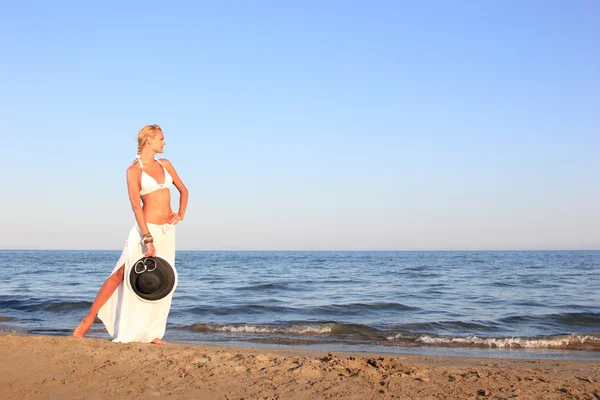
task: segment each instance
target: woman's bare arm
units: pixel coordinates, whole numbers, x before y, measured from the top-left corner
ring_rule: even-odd
[[[127,173],[127,184],[129,197],[136,221],[143,235],[150,233],[146,223],[146,220],[143,211],[140,193],[141,187],[141,169],[135,164],[128,168]],[[156,251],[153,243],[147,243],[145,256],[150,257],[155,255]]]
[[[142,233],[145,234],[149,233],[142,207],[140,192],[141,188],[141,169],[136,165],[132,165],[127,170],[127,182],[129,199],[135,216],[136,221]]]
[[[173,183],[180,193],[179,209],[177,213],[180,219],[184,218],[188,202],[189,194],[188,190],[177,173],[175,169],[171,163],[166,159],[161,159],[161,161],[173,179]]]

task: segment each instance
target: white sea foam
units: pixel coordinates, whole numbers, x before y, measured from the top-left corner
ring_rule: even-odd
[[[537,339],[531,338],[520,338],[516,337],[508,338],[481,338],[476,336],[462,337],[439,337],[427,335],[420,336],[413,340],[424,344],[441,346],[454,344],[461,345],[481,346],[495,348],[554,348],[558,349],[571,348],[586,344],[596,348],[600,343],[600,337],[585,335],[580,335],[574,334],[569,336],[556,337],[552,338],[541,338]],[[409,336],[401,334],[386,337],[389,340],[411,340]]]
[[[333,327],[329,325],[299,325],[287,327],[266,327],[246,325],[226,325],[221,327],[214,326],[208,329],[212,331],[232,333],[253,333],[270,334],[274,333],[291,334],[315,334],[331,333]]]

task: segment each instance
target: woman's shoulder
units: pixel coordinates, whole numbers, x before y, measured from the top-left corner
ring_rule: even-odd
[[[136,162],[132,164],[127,168],[127,174],[138,174],[142,172],[141,167],[139,164],[139,162]]]
[[[167,167],[167,166],[173,168],[173,166],[171,162],[167,159],[165,158],[161,158],[157,160],[164,166]]]
[[[170,161],[165,158],[158,159],[161,164],[171,175],[176,174],[175,168],[174,167]]]

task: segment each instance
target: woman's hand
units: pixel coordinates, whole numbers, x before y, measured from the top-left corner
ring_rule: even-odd
[[[153,243],[147,243],[146,246],[147,250],[145,254],[143,255],[146,257],[152,257],[156,256],[156,250]]]
[[[175,225],[183,219],[180,215],[176,213],[172,213],[169,218],[169,224]]]

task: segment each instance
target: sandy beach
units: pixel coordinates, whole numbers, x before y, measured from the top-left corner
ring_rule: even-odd
[[[331,353],[315,351],[228,347],[180,344],[155,345],[145,344],[115,344],[107,340],[11,334],[0,336],[0,391],[3,399],[100,399],[109,397],[143,399],[166,396],[177,399],[317,399],[325,398],[368,399],[412,398],[431,399],[600,399],[600,363],[592,361],[527,360],[388,355],[382,356],[359,353]]]

